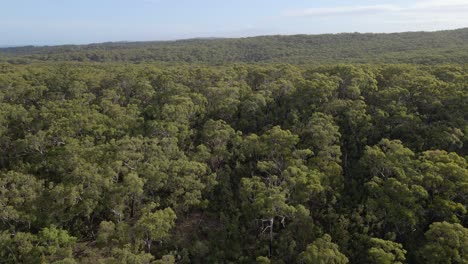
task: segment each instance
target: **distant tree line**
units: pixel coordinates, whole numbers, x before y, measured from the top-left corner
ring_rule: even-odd
[[[0,49],[0,59],[11,63],[20,64],[42,61],[114,62],[129,62],[133,63],[156,62],[176,63],[180,62],[209,64],[248,63],[332,64],[339,63],[398,63],[421,64],[456,63],[466,63],[468,59],[468,28],[456,30],[432,32],[416,32],[385,34],[362,34],[358,33],[313,35],[275,36],[267,36],[231,39],[197,39],[174,41],[146,42],[123,42],[83,45],[74,45],[37,47],[31,46]]]

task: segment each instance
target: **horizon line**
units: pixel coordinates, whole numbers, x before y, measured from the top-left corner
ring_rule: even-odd
[[[429,30],[401,31],[387,32],[361,32],[357,31],[351,32],[322,33],[315,33],[317,34],[309,33],[283,34],[271,34],[249,35],[237,37],[231,36],[222,36],[218,37],[214,36],[210,37],[198,37],[180,38],[152,40],[123,40],[113,41],[91,42],[78,44],[78,43],[49,44],[22,44],[16,45],[0,44],[0,49],[15,48],[33,47],[37,48],[46,47],[74,46],[86,46],[107,44],[118,43],[134,43],[157,42],[175,42],[179,41],[202,40],[217,40],[242,39],[263,37],[282,36],[286,37],[291,36],[312,36],[329,35],[352,34],[380,34],[387,35],[391,34],[408,33],[430,33],[468,29],[468,27],[462,27],[460,28],[451,29]]]

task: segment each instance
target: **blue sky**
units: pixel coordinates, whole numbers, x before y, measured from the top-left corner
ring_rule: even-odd
[[[468,0],[393,0],[358,0],[354,1],[332,0],[327,1],[319,0],[201,0],[0,0],[0,45],[36,45],[77,44],[116,41],[167,40],[198,37],[237,37],[276,34],[309,34],[351,32],[376,32],[427,31],[468,27]]]

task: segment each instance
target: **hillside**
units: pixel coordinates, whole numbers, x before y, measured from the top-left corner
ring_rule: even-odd
[[[307,63],[318,64],[341,63],[401,63],[424,64],[451,63],[464,63],[468,61],[468,28],[463,29],[432,32],[412,32],[387,34],[353,33],[315,35],[267,36],[244,38],[220,39],[194,39],[174,41],[142,42],[122,42],[82,45],[47,46],[41,47],[32,46],[8,48],[0,48],[0,58],[16,63],[22,63],[34,61],[81,61],[104,62],[176,62],[218,64],[224,64],[236,62],[251,63],[291,63],[298,64]]]

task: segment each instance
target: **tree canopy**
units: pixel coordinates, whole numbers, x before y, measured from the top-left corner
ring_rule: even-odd
[[[244,38],[222,38],[192,39],[172,41],[137,42],[121,42],[81,45],[46,46],[42,47],[30,46],[6,48],[0,48],[0,59],[20,64],[35,61],[58,61],[95,62],[119,62],[138,63],[151,62],[216,64],[245,63],[283,63],[306,64],[357,63],[404,63],[433,65],[443,63],[466,63],[468,59],[468,27],[463,29],[432,32],[412,32],[385,34],[359,33],[324,34],[320,35],[264,36]]]
[[[468,263],[468,66],[461,64],[428,65],[384,64],[349,65],[233,64],[222,66],[103,63],[41,62],[18,64],[0,63],[0,263],[395,263]],[[325,37],[363,38],[375,41],[391,37],[386,35],[351,35]],[[283,37],[266,37],[239,41],[244,44],[256,40],[289,41]],[[51,50],[49,61],[73,53],[57,53]],[[40,49],[28,58],[40,59],[47,55]],[[295,36],[293,40],[312,41],[320,37]],[[467,37],[464,30],[437,34],[456,34],[460,38]],[[76,52],[91,53],[100,46],[92,46]],[[172,44],[182,48],[191,41]],[[231,43],[235,40],[219,40],[212,43]],[[115,50],[122,44],[107,44]]]

